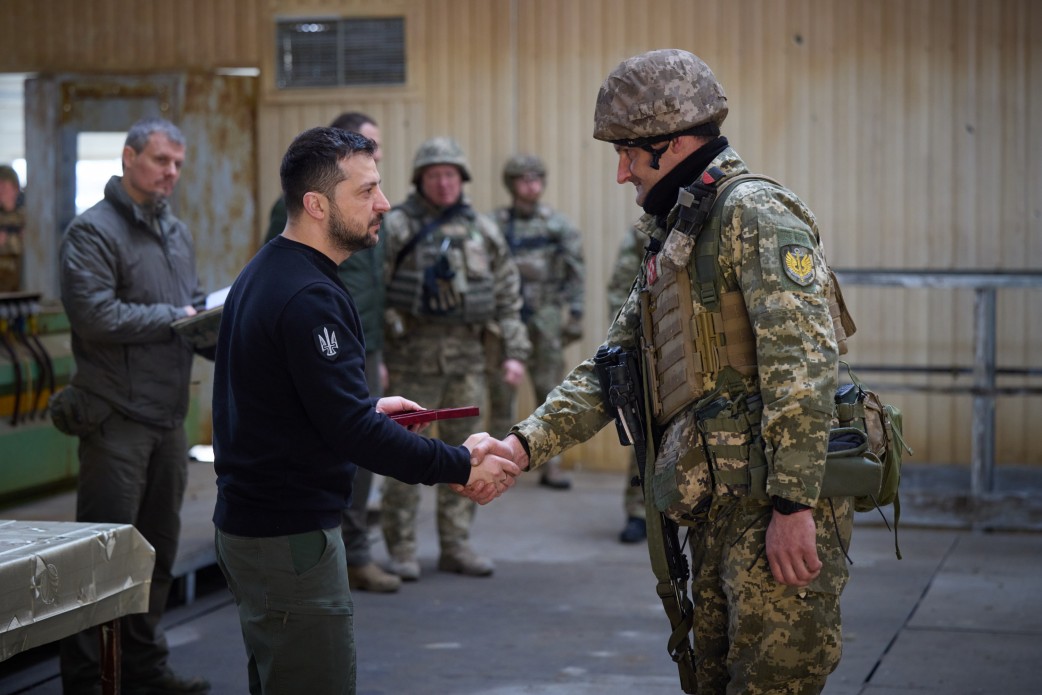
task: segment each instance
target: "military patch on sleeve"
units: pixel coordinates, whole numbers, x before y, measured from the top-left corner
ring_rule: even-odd
[[[811,250],[803,246],[791,244],[781,247],[781,259],[785,274],[798,285],[805,287],[811,284],[815,278],[814,259]]]
[[[336,332],[337,326],[333,325],[323,325],[314,329],[313,333],[319,353],[325,358],[331,361],[336,359],[340,352]]]

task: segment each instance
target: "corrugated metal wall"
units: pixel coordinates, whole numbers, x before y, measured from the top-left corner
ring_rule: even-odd
[[[651,48],[674,46],[694,51],[712,65],[732,104],[724,132],[753,168],[781,179],[806,199],[819,216],[831,262],[838,267],[1042,269],[1042,3],[1020,0],[624,0],[354,0],[347,2],[276,0],[158,3],[123,0],[6,0],[7,22],[0,27],[0,71],[81,70],[124,71],[252,66],[262,69],[257,139],[261,211],[278,195],[277,167],[282,151],[296,133],[349,109],[370,112],[382,126],[386,150],[382,174],[392,203],[405,197],[414,147],[431,134],[452,134],[463,143],[476,177],[468,189],[478,207],[486,210],[507,200],[498,179],[503,160],[518,148],[539,153],[550,167],[547,198],[583,228],[589,266],[587,338],[570,359],[592,351],[606,327],[602,288],[624,228],[639,215],[630,189],[615,185],[613,151],[590,137],[594,97],[602,79],[620,59]],[[274,16],[405,15],[409,82],[402,88],[276,92],[272,86]],[[973,297],[969,291],[854,288],[845,292],[860,326],[850,357],[855,363],[971,364]],[[905,410],[910,442],[921,460],[967,462],[970,448],[970,398],[886,393]],[[1009,290],[999,294],[999,365],[1038,367],[1042,333],[1039,317],[1040,290]],[[1042,427],[1042,399],[1018,397],[999,400],[998,461],[1042,463],[1042,450],[1030,436]],[[572,456],[586,465],[623,465],[612,432]]]

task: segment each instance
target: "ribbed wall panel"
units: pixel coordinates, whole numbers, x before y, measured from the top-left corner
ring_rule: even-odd
[[[603,288],[624,228],[639,215],[631,188],[616,186],[614,151],[591,138],[593,102],[602,78],[621,59],[651,48],[674,46],[694,51],[709,63],[725,87],[732,108],[723,131],[753,169],[778,177],[803,197],[818,215],[830,260],[837,267],[1042,269],[1042,3],[1023,0],[624,0],[232,0],[167,3],[133,0],[7,0],[0,30],[0,70],[135,72],[249,66],[261,68],[261,100],[257,122],[259,209],[265,212],[278,192],[277,164],[292,136],[347,109],[368,111],[381,123],[385,141],[384,184],[393,203],[408,194],[413,151],[429,135],[448,134],[460,139],[475,175],[467,190],[483,211],[506,201],[499,174],[505,157],[518,150],[537,152],[549,166],[546,198],[582,228],[588,264],[586,338],[566,353],[572,362],[593,351],[607,327]],[[275,16],[406,14],[409,79],[405,87],[276,92],[271,86]],[[973,292],[852,287],[845,292],[861,330],[851,343],[854,363],[970,364],[973,358]],[[907,411],[909,439],[918,460],[967,462],[970,454],[970,398],[904,393],[884,394]],[[999,364],[1005,366],[1041,366],[1040,290],[1012,290],[999,293]],[[1042,397],[999,399],[998,460],[1042,464],[1042,449],[1031,436],[1042,428]],[[571,457],[586,466],[622,467],[624,458],[609,431]],[[908,377],[908,381],[951,385],[951,377]]]

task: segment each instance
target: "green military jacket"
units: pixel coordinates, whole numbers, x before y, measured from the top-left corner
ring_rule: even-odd
[[[742,291],[756,341],[757,373],[745,378],[748,393],[762,397],[761,428],[768,465],[767,493],[806,504],[816,504],[822,479],[837,376],[838,352],[826,295],[829,279],[816,222],[810,210],[790,191],[766,182],[756,180],[739,183],[731,192],[722,211],[722,227],[716,262],[724,288]],[[534,468],[561,452],[590,438],[610,421],[591,358],[576,367],[533,414],[512,429],[526,444]],[[639,287],[630,294],[608,332],[605,344],[637,350],[641,332]],[[665,454],[683,458],[686,449],[695,446],[690,407],[665,424],[661,436],[662,446],[655,463],[657,471]],[[809,271],[795,280],[785,267],[786,250],[796,240],[809,252]],[[732,148],[728,148],[711,163],[729,177],[747,172],[747,167]],[[661,240],[666,238],[666,231],[647,214],[637,223]],[[705,374],[707,393],[713,389],[720,374]],[[688,267],[695,289],[698,278],[693,255]],[[676,207],[666,221],[671,229],[677,214]],[[691,300],[698,311],[700,303],[693,290]]]

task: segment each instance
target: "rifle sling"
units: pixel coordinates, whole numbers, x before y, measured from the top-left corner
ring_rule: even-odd
[[[695,658],[690,636],[693,626],[693,604],[684,587],[677,591],[671,579],[665,546],[664,533],[673,531],[664,529],[664,517],[655,505],[653,496],[646,481],[645,470],[648,452],[644,446],[635,447],[645,503],[647,539],[650,561],[657,581],[656,592],[663,604],[664,610],[673,629],[667,643],[668,653],[677,665],[682,689],[686,693],[697,693]],[[654,446],[649,425],[645,441],[652,454],[650,458],[654,460]],[[649,412],[647,402],[645,402],[645,412]]]

